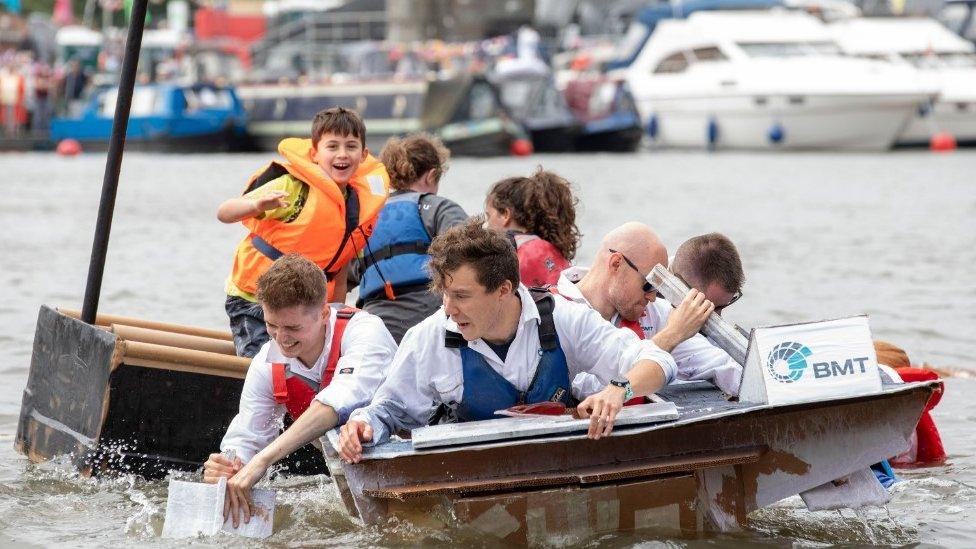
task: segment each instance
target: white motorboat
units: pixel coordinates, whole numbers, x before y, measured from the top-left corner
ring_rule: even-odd
[[[756,11],[698,11],[685,18],[660,21],[632,63],[622,71],[633,92],[649,135],[660,145],[679,147],[711,147],[723,149],[795,149],[884,150],[890,147],[918,108],[938,95],[936,86],[920,81],[913,68],[874,60],[843,57],[828,28],[819,20],[805,13],[775,9]]]
[[[928,18],[862,18],[835,22],[829,26],[837,43],[846,54],[861,57],[887,60],[900,64],[910,64],[920,72],[920,77],[939,88],[940,94],[935,102],[920,109],[899,137],[898,144],[909,145],[927,145],[932,137],[938,131],[951,133],[959,142],[976,143],[976,46],[957,35],[936,21]]]

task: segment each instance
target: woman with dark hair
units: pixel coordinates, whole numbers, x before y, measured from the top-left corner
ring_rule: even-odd
[[[401,138],[390,138],[379,156],[389,175],[392,191],[365,248],[350,272],[350,278],[359,279],[359,307],[380,317],[398,344],[408,329],[437,310],[441,303],[439,295],[430,293],[427,248],[433,238],[467,219],[467,214],[453,201],[437,196],[441,177],[446,170],[450,153],[436,137],[424,134],[416,134]]]
[[[543,286],[557,283],[560,272],[571,265],[570,261],[574,258],[581,235],[575,221],[577,200],[568,181],[554,173],[539,168],[531,177],[513,177],[501,180],[493,185],[488,194],[485,206],[488,228],[506,232],[516,248],[519,260],[521,281],[527,286]]]

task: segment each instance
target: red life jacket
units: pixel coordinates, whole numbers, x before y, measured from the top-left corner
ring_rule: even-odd
[[[621,318],[620,329],[629,329],[638,335],[641,340],[645,340],[645,335],[638,321],[631,321]],[[641,396],[639,397],[635,397],[625,402],[624,405],[626,406],[649,403],[646,397]],[[572,301],[569,297],[563,296],[560,294],[555,286],[551,286],[548,290],[555,295],[559,295],[565,299]]]
[[[315,396],[330,383],[334,375],[336,366],[341,354],[341,342],[344,331],[350,319],[359,311],[351,307],[344,307],[337,312],[336,319],[333,328],[330,351],[325,370],[322,376],[321,382],[317,384],[312,380],[290,371],[286,363],[271,363],[274,399],[277,403],[285,405],[292,419],[297,420],[310,405]]]
[[[940,384],[927,403],[916,427],[911,446],[908,451],[889,460],[892,466],[906,468],[930,465],[936,465],[944,463],[947,458],[939,432],[929,412],[940,402],[944,389],[944,384]],[[894,368],[904,382],[912,382],[932,380],[939,380],[940,376],[935,372],[923,368],[909,367]]]

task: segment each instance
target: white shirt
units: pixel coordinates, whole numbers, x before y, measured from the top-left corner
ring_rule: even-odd
[[[679,344],[671,352],[677,367],[677,379],[689,381],[706,380],[710,381],[723,391],[734,396],[738,395],[742,374],[742,367],[723,350],[715,346],[699,333]],[[646,339],[650,339],[665,327],[673,306],[663,298],[657,298],[648,304],[638,321]],[[580,303],[590,305],[575,284],[589,271],[581,267],[570,267],[562,272],[557,287],[561,295]],[[600,390],[604,384],[588,374],[582,374],[573,380],[573,391],[577,398],[583,398]],[[615,326],[619,326],[622,320],[619,314],[615,314],[611,320]]]
[[[330,306],[328,329],[322,354],[309,369],[298,358],[285,358],[274,340],[267,342],[253,359],[247,372],[241,396],[239,412],[232,421],[220,445],[221,451],[234,450],[239,458],[246,463],[257,453],[269,445],[279,434],[287,407],[274,401],[271,362],[284,362],[292,372],[319,383],[326,368],[331,348],[332,330],[336,320],[337,306]],[[316,395],[315,399],[335,410],[343,422],[354,409],[368,403],[386,375],[397,346],[380,318],[360,310],[348,321],[340,343],[341,352],[332,381]]]
[[[456,324],[446,316],[442,308],[406,333],[395,356],[389,377],[377,391],[370,405],[352,413],[350,418],[368,422],[373,429],[373,442],[382,442],[399,428],[409,429],[425,425],[433,411],[442,403],[460,403],[463,395],[463,375],[460,350],[445,346],[445,331],[458,331]],[[552,316],[561,347],[566,357],[570,378],[584,371],[592,372],[597,378],[607,380],[624,375],[640,360],[652,360],[661,366],[666,381],[673,379],[676,369],[673,359],[649,340],[641,340],[631,332],[617,329],[590,308],[556,297]],[[521,314],[515,335],[503,362],[482,339],[467,342],[468,347],[482,355],[488,364],[520,391],[527,391],[535,372],[542,352],[538,335],[540,316],[531,295],[525,286],[519,284],[518,295],[521,300]]]

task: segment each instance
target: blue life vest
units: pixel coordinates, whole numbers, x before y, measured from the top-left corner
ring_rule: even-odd
[[[453,332],[446,332],[445,346],[459,349],[461,355],[463,376],[463,391],[461,401],[456,411],[456,419],[462,422],[497,418],[495,411],[522,404],[533,404],[547,401],[560,402],[571,405],[570,379],[565,354],[561,348],[552,317],[553,297],[550,292],[533,290],[532,294],[540,313],[539,337],[541,348],[541,356],[531,383],[525,392],[520,391],[487,363],[483,355],[469,348],[461,335]]]
[[[380,213],[375,228],[366,245],[363,259],[365,267],[360,282],[360,297],[362,301],[385,297],[385,284],[389,282],[395,295],[398,289],[405,290],[423,289],[431,281],[426,268],[429,257],[427,252],[431,239],[421,219],[419,201],[424,195],[413,191],[390,196]]]

